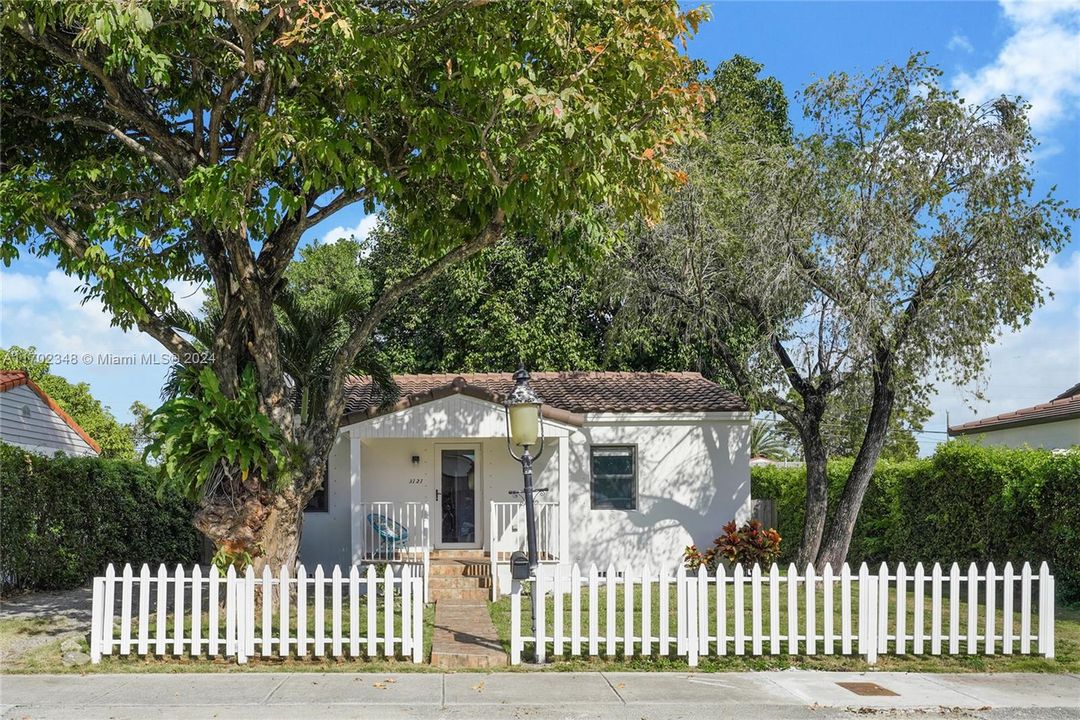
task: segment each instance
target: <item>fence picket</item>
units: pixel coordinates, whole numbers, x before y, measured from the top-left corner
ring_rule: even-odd
[[[658,588],[659,623],[659,652],[662,657],[668,656],[670,648],[670,592],[668,569],[663,567],[660,570],[660,580]]]
[[[166,652],[167,594],[168,573],[164,564],[159,564],[156,583],[156,616],[155,639],[155,655],[164,656]],[[106,597],[106,604],[111,603],[107,592]]]
[[[988,655],[995,654],[996,634],[996,571],[994,565],[991,561],[986,567],[985,576],[985,617],[984,652]]]
[[[942,570],[939,563],[935,563],[932,572],[931,607],[932,622],[931,627],[931,654],[940,656],[942,640]]]
[[[761,655],[763,638],[762,629],[762,602],[761,571],[759,563],[755,563],[751,572],[751,594],[752,616],[751,632],[752,636],[752,651],[754,655]]]
[[[335,563],[332,575],[332,603],[331,607],[332,617],[332,655],[338,658],[342,657],[342,615],[341,611],[342,599],[342,575],[340,566]],[[406,609],[410,606],[407,601],[403,601],[403,605]]]
[[[924,606],[925,592],[925,569],[920,561],[916,564],[914,576],[914,590],[912,629],[913,653],[917,655],[923,654],[924,648],[925,610]]]
[[[412,617],[413,645],[412,659],[415,664],[423,663],[424,640],[423,621],[424,589],[426,584],[423,576],[412,580],[413,587],[412,598]]]
[[[384,571],[383,582],[384,640],[384,655],[388,660],[395,656],[394,615],[394,574],[391,566],[388,563]]]
[[[699,577],[683,575],[686,586],[685,596],[686,600],[685,612],[687,636],[685,643],[687,650],[687,662],[690,667],[698,666],[700,650],[698,635],[698,593]]]
[[[774,561],[770,568],[769,580],[770,616],[770,653],[775,655],[780,653],[780,629],[779,590],[780,578],[778,566]]]
[[[227,570],[226,575],[225,600],[225,655],[230,656],[238,655],[236,644],[236,579],[234,567],[230,565]]]
[[[149,607],[150,573],[149,566],[145,562],[140,569],[139,580],[139,605],[137,654],[146,655],[148,651],[149,623]]]
[[[325,653],[325,573],[321,564],[317,564],[314,575],[314,657],[322,657]]]
[[[200,566],[195,565],[192,570],[191,581],[192,585],[191,592],[191,640],[189,652],[192,657],[198,657],[201,653],[202,591],[202,571]]]
[[[959,635],[960,576],[959,565],[954,562],[950,570],[949,581],[950,589],[949,610],[949,653],[954,655],[959,652]]]
[[[122,574],[121,603],[121,621],[120,654],[125,655],[130,654],[132,627],[132,595],[133,573],[130,564],[125,564]]]
[[[113,647],[115,607],[115,569],[111,563],[106,568],[104,580],[104,615],[102,627],[103,632],[102,653],[111,656]]]
[[[788,655],[798,655],[798,614],[797,591],[797,571],[795,566],[792,562],[788,567],[787,576],[787,639]]]
[[[208,655],[212,657],[217,656],[219,647],[219,597],[220,571],[216,565],[211,565],[208,577],[208,620],[207,625],[208,647]]]
[[[842,564],[841,573],[841,653],[849,656],[852,652],[851,593],[851,579],[850,566],[846,562]]]
[[[827,562],[824,568],[822,581],[823,591],[823,652],[827,655],[834,654],[834,616],[833,589],[834,579],[832,565]]]
[[[685,622],[686,604],[686,568],[680,565],[676,572],[675,579],[676,609],[676,636],[675,640],[676,648],[676,654],[680,656],[686,654],[686,641],[687,631]]]
[[[709,578],[706,566],[699,566],[696,590],[698,595],[697,604],[697,613],[689,620],[697,625],[698,649],[700,655],[708,655],[709,633],[708,612]]]
[[[1002,615],[1002,654],[1011,655],[1013,651],[1014,634],[1013,615],[1013,595],[1015,587],[1014,576],[1014,570],[1011,562],[1007,562],[1003,570],[1002,593],[1003,602]]]
[[[907,615],[906,601],[907,597],[907,576],[905,564],[901,561],[897,566],[896,571],[895,590],[896,594],[895,617],[895,653],[901,655],[906,653],[907,629],[906,625]]]
[[[288,657],[290,652],[291,619],[290,612],[290,601],[291,597],[289,569],[284,563],[279,570],[279,655],[284,658]]]
[[[401,636],[402,640],[401,651],[402,656],[410,656],[412,647],[412,630],[411,593],[412,578],[411,565],[402,565],[401,574]]]
[[[877,654],[883,654],[887,652],[888,634],[889,582],[890,575],[887,565],[883,561],[879,568],[877,579],[878,583],[877,600],[874,611],[877,622]]]
[[[374,565],[368,565],[365,601],[366,605],[366,636],[365,651],[368,658],[375,657],[378,652],[376,645],[377,620],[376,613],[378,598],[378,588],[376,571]]]
[[[183,567],[178,563],[174,572],[174,598],[173,621],[173,655],[178,656],[182,655],[183,649],[184,627],[184,584],[185,576]]]
[[[242,588],[244,621],[244,639],[245,657],[255,656],[255,589],[256,585],[253,565],[248,565],[246,569]]]
[[[357,658],[360,653],[359,649],[360,643],[359,637],[360,625],[360,602],[359,589],[360,583],[358,567],[354,565],[350,568],[349,579],[349,658]],[[497,578],[492,580],[497,583]]]
[[[642,571],[641,596],[642,603],[641,618],[641,653],[643,657],[650,657],[652,653],[652,634],[651,614],[652,610],[651,593],[653,573],[650,565],[646,564]]]
[[[91,662],[95,664],[99,663],[102,655],[103,619],[104,609],[105,579],[99,577],[94,579],[93,584],[91,628],[90,639],[90,648]]]
[[[1021,571],[1021,599],[1020,622],[1020,654],[1026,654],[1030,653],[1031,637],[1031,630],[1030,626],[1031,616],[1031,593],[1032,575],[1029,562],[1025,562]]]
[[[553,655],[561,657],[564,653],[564,595],[563,591],[564,583],[563,569],[561,565],[556,565],[554,570],[553,595],[554,606],[553,611]]]
[[[609,564],[606,571],[605,580],[606,591],[605,596],[605,652],[608,657],[613,657],[615,653],[615,570],[613,565]]]
[[[966,650],[969,655],[977,653],[978,631],[977,615],[978,605],[978,571],[974,563],[970,563],[967,578],[967,598],[968,612],[967,617]]]
[[[727,575],[725,566],[721,565],[717,568],[716,577],[717,597],[716,630],[718,655],[724,656],[727,652],[727,580]]]
[[[863,562],[860,566],[858,576],[858,653],[869,657],[870,650],[868,646],[870,635],[870,629],[868,625],[870,611],[869,607],[870,581],[867,563]]]
[[[1038,613],[1038,622],[1037,649],[1039,653],[1049,657],[1053,657],[1053,645],[1051,640],[1052,626],[1053,595],[1048,564],[1044,561],[1040,566],[1038,580],[1038,598],[1039,602]]]
[[[867,595],[866,608],[868,615],[866,622],[866,627],[868,634],[866,645],[867,649],[866,660],[869,665],[874,665],[877,661],[879,644],[877,634],[880,625],[877,615],[880,585],[880,581],[876,582],[872,581],[867,584]]]
[[[581,651],[581,574],[579,566],[576,562],[572,567],[570,584],[571,592],[571,656],[579,656]]]

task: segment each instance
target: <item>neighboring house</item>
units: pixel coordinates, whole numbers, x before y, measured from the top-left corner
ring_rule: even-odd
[[[1080,444],[1080,382],[1049,402],[948,428],[949,436],[986,444],[1017,448],[1027,446],[1034,448],[1057,449],[1067,449]]]
[[[59,405],[31,380],[25,371],[0,371],[0,441],[40,454],[51,456],[59,452],[74,456],[95,456],[100,454],[101,448]]]
[[[743,400],[696,373],[569,372],[532,374],[531,386],[543,399],[544,450],[535,466],[535,485],[548,491],[538,497],[539,550],[542,562],[621,567],[625,563],[675,569],[687,544],[708,544],[730,519],[747,520],[750,512],[749,441],[751,416]],[[410,375],[395,377],[403,395],[395,405],[381,408],[368,378],[356,378],[347,385],[347,410],[330,456],[327,485],[305,512],[300,558],[308,565],[359,564],[384,557],[428,560],[432,550],[489,563],[507,583],[508,568],[495,566],[525,544],[524,504],[511,492],[522,488],[522,467],[508,454],[504,399],[515,383],[508,374]],[[408,530],[409,540],[395,547],[375,533],[368,515],[395,517]]]

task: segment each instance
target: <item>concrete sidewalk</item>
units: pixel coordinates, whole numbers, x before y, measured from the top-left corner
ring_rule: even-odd
[[[211,718],[238,719],[401,718],[590,718],[629,720],[754,717],[796,720],[849,717],[853,714],[963,718],[1080,718],[1080,675],[978,674],[837,673],[785,671],[754,673],[579,673],[345,674],[287,673],[139,674],[68,676],[0,676],[0,710],[5,718],[89,719],[94,718]],[[862,696],[854,691],[887,693]],[[846,688],[836,683],[863,683]]]

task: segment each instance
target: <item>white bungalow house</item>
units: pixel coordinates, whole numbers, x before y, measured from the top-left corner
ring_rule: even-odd
[[[970,442],[1014,448],[1030,447],[1052,450],[1065,450],[1080,445],[1080,383],[1077,383],[1048,402],[949,427],[948,436]]]
[[[695,373],[567,372],[532,374],[531,386],[543,399],[544,448],[534,466],[536,486],[547,490],[537,498],[539,553],[542,562],[601,566],[629,564],[675,567],[687,545],[709,543],[729,519],[745,520],[750,514],[749,440],[751,415],[742,399]],[[495,590],[509,586],[508,553],[525,547],[524,504],[511,492],[522,488],[522,468],[508,453],[504,399],[515,383],[508,374],[408,375],[395,377],[402,398],[390,407],[380,406],[369,379],[356,377],[347,387],[347,413],[330,457],[327,484],[305,512],[300,559],[306,564],[346,565],[389,560],[422,563],[427,576],[433,562],[471,563],[479,572],[433,573],[432,584],[443,574],[486,575],[468,588],[458,580],[445,590],[466,598],[487,594],[495,576]]]

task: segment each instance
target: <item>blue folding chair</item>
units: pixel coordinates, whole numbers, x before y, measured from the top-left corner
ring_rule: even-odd
[[[373,556],[384,559],[393,559],[398,549],[405,546],[409,537],[408,529],[400,523],[393,519],[382,514],[372,513],[366,516],[373,529],[380,539],[380,544],[374,551]]]

